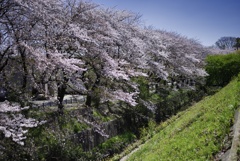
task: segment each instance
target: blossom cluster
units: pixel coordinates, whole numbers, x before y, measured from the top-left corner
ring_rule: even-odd
[[[26,138],[25,134],[28,132],[28,128],[31,128],[36,127],[45,123],[45,121],[37,121],[36,119],[30,118],[25,118],[25,117],[22,113],[21,115],[21,111],[28,109],[30,107],[25,107],[21,108],[19,104],[15,103],[11,103],[7,101],[0,103],[0,131],[8,138],[12,138],[13,141],[21,145],[24,145],[24,139],[26,139]]]

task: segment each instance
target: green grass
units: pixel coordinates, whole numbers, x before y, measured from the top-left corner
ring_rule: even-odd
[[[213,156],[223,148],[223,142],[224,138],[229,132],[233,122],[235,109],[239,106],[239,83],[236,79],[220,91],[213,96],[204,98],[203,100],[186,110],[177,114],[165,122],[158,126],[157,133],[136,152],[129,158],[129,160],[144,161],[163,161],[167,160],[171,161],[200,160],[206,161],[207,160],[214,160]]]
[[[107,150],[109,149],[113,151],[118,151],[122,149],[128,144],[132,142],[136,139],[136,137],[133,133],[129,132],[126,132],[122,134],[111,138],[106,141],[98,146],[101,148],[99,149],[103,150]]]
[[[114,119],[115,118],[113,118],[110,116],[103,116],[97,109],[93,109],[93,115],[94,117],[99,119],[103,122],[107,122]]]

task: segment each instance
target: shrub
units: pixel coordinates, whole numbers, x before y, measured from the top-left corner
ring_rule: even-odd
[[[205,68],[208,74],[206,82],[208,86],[224,86],[228,84],[232,78],[232,77],[237,76],[240,71],[240,52],[235,52],[237,53],[233,53],[225,55],[210,55],[206,58],[206,62],[207,64]]]

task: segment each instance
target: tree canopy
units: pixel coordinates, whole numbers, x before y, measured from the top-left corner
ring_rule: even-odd
[[[170,81],[172,77],[179,75],[190,76],[194,79],[207,75],[202,68],[203,66],[202,60],[208,52],[204,47],[195,40],[184,37],[176,33],[150,29],[142,27],[139,23],[140,19],[139,15],[130,12],[111,9],[104,9],[93,3],[81,1],[39,0],[0,0],[0,68],[1,86],[7,89],[9,96],[8,101],[20,103],[19,107],[27,107],[33,96],[32,91],[34,89],[44,94],[45,85],[53,86],[57,92],[58,104],[60,112],[63,108],[63,99],[66,93],[69,88],[76,93],[87,96],[86,106],[97,105],[103,103],[120,101],[126,103],[129,107],[136,106],[139,92],[138,85],[131,80],[134,77],[140,76],[147,77],[153,75],[162,80]]]
[[[218,48],[219,46],[219,48],[224,50],[225,49],[232,49],[236,43],[236,37],[221,37],[220,39],[215,42],[217,43],[215,43]]]
[[[237,51],[240,47],[240,38],[238,38],[240,37],[236,38],[236,41],[234,46],[234,48],[235,46]]]

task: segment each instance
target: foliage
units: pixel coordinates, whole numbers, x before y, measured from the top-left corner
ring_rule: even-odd
[[[207,77],[207,85],[222,86],[223,86],[229,83],[232,78],[232,77],[237,76],[237,75],[240,71],[240,53],[238,50],[238,52],[230,54],[224,55],[210,55],[206,58],[206,62],[207,64],[205,68],[208,74],[209,74]]]
[[[26,143],[26,145],[31,147],[33,155],[31,157],[35,160],[78,160],[75,158],[79,158],[80,161],[82,157],[83,158],[87,156],[86,155],[82,149],[81,145],[78,145],[73,142],[73,135],[89,127],[86,124],[78,122],[76,117],[71,117],[70,114],[66,114],[66,116],[53,116],[54,121],[48,123],[47,126],[38,127],[30,130],[30,133],[28,134],[29,138]],[[30,144],[28,144],[34,141],[34,145]]]
[[[32,151],[32,155],[30,158],[37,160],[96,160],[100,158],[104,158],[108,155],[112,155],[114,153],[121,151],[123,147],[124,147],[135,140],[135,136],[132,132],[127,132],[109,139],[105,142],[101,144],[93,149],[88,151],[84,151],[81,144],[75,142],[74,138],[78,133],[87,128],[86,124],[78,122],[75,117],[65,116],[59,116],[54,119],[54,121],[48,124],[48,126],[37,127],[37,128],[31,130],[29,134],[29,138],[26,143],[26,145],[31,147]],[[34,141],[34,145],[28,144]]]
[[[98,109],[94,108],[93,111],[93,116],[98,119],[99,119],[104,122],[110,121],[111,120],[111,116],[104,116],[100,113]]]
[[[153,137],[156,132],[156,129],[157,125],[155,121],[154,120],[150,120],[148,123],[148,126],[146,127],[142,127],[140,130],[140,137],[143,141],[144,142],[150,138]]]
[[[23,110],[28,110],[29,107],[27,107],[21,108],[19,104],[15,103],[11,103],[7,101],[4,102],[0,103],[0,118],[1,116],[0,123],[0,131],[3,132],[3,133],[5,137],[10,138],[15,142],[21,145],[24,145],[24,141],[22,141],[26,139],[26,132],[27,134],[29,128],[33,128],[43,124],[46,122],[44,121],[39,121],[33,118],[26,118],[22,113]]]
[[[131,80],[136,83],[139,88],[139,98],[143,101],[144,99],[145,103],[148,102],[148,105],[144,105],[147,106],[149,106],[150,109],[150,105],[149,104],[152,104],[153,105],[158,103],[163,100],[163,96],[162,98],[161,95],[157,92],[159,91],[150,92],[150,87],[149,87],[151,82],[153,82],[155,81],[150,78],[144,77],[135,77]],[[143,102],[140,106],[144,104]]]
[[[81,146],[73,144],[72,141],[65,137],[63,135],[61,132],[57,135],[50,131],[46,129],[34,129],[34,131],[32,131],[31,135],[34,136],[35,144],[38,145],[38,148],[34,149],[34,156],[32,156],[33,159],[38,160],[76,160],[76,158],[81,158],[84,154],[82,149]],[[40,136],[38,135],[41,134]]]
[[[111,138],[106,141],[103,143],[99,145],[100,151],[109,151],[111,154],[119,152],[127,145],[133,142],[136,138],[136,136],[131,132],[126,132],[122,134]]]
[[[53,114],[49,114],[48,119],[46,118],[49,121],[43,126],[39,126],[28,130],[30,131],[26,134],[27,138],[25,141],[25,146],[20,147],[19,145],[15,145],[11,142],[7,142],[5,139],[0,141],[4,141],[4,147],[6,150],[1,151],[1,155],[0,160],[47,160],[80,160],[86,157],[87,154],[83,152],[81,145],[75,144],[72,139],[75,133],[87,128],[87,125],[82,123],[77,122],[76,118],[66,117],[62,117],[64,116],[58,117]],[[11,151],[15,150],[16,154]]]
[[[234,48],[235,46],[237,51],[240,47],[240,38],[238,38],[240,37],[236,38],[236,42],[234,46]]]
[[[179,113],[168,120],[159,125],[157,129],[158,133],[131,156],[129,160],[196,160],[194,159],[203,160],[213,160],[214,154],[221,150],[224,137],[228,134],[233,121],[235,109],[239,106],[239,83],[235,79],[227,86],[213,96],[207,97],[201,101],[190,108],[184,111]]]
[[[139,93],[140,91],[139,96],[139,97],[145,100],[149,98],[150,97],[149,88],[149,82],[148,78],[144,77],[135,77],[131,79],[134,80],[132,81],[137,83],[139,87]]]
[[[204,89],[199,88],[201,87],[196,87],[196,90],[184,90],[174,91],[170,92],[168,96],[161,101],[155,106],[157,106],[156,113],[156,118],[155,118],[157,122],[161,122],[166,120],[167,119],[168,119],[173,115],[177,114],[178,112],[186,109],[194,103],[199,101],[200,100],[204,97],[205,93]]]

